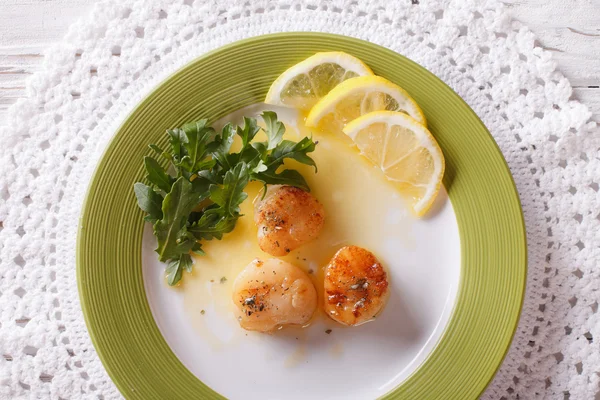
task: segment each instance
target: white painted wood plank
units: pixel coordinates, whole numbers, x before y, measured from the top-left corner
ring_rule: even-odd
[[[0,47],[13,46],[41,45],[47,43],[54,43],[62,38],[71,24],[79,17],[90,11],[95,0],[1,0],[0,5]]]
[[[78,18],[90,12],[95,0],[0,0],[0,125],[4,124],[6,109],[20,98],[25,96],[25,86],[27,78],[39,70],[43,60],[43,53],[48,46],[61,40],[66,33],[70,25]]]
[[[32,74],[40,70],[43,59],[43,52],[45,47],[38,44],[26,45],[0,47],[0,125],[4,124],[6,109],[20,98],[25,97],[26,93],[25,89],[26,81]]]
[[[575,1],[553,0],[503,0],[513,18],[527,25],[536,35],[541,46],[553,52],[554,58],[558,62],[559,68],[570,81],[573,87],[600,86],[600,0],[579,0]]]

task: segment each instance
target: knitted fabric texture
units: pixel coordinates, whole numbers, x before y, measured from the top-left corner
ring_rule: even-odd
[[[343,0],[237,0],[209,1],[113,0],[97,4],[90,16],[74,25],[62,43],[48,50],[42,71],[30,78],[27,97],[11,108],[7,125],[0,130],[4,149],[0,155],[0,383],[0,399],[120,398],[119,392],[106,374],[87,333],[78,297],[75,266],[77,224],[90,178],[107,144],[128,114],[156,85],[185,64],[208,51],[244,38],[281,31],[316,31],[336,33],[368,40],[407,56],[440,77],[472,107],[492,133],[510,167],[521,198],[528,233],[529,259],[528,285],[522,317],[511,349],[483,399],[600,399],[600,317],[598,313],[600,242],[600,133],[585,106],[571,99],[572,89],[547,52],[535,44],[534,35],[522,25],[509,19],[502,5],[492,1],[373,0],[366,2]]]

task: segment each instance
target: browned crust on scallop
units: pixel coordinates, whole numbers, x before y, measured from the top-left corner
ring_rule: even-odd
[[[340,249],[334,256],[325,270],[325,308],[327,315],[339,322],[349,325],[354,325],[370,319],[380,312],[384,305],[387,297],[388,287],[387,273],[379,261],[369,250],[356,246],[347,246]]]
[[[259,241],[259,245],[262,250],[274,256],[283,256],[295,249],[317,237],[324,224],[325,213],[322,205],[315,197],[301,189],[290,186],[283,186],[276,189],[271,193],[259,204],[255,213],[255,221],[264,236]],[[304,226],[303,234],[292,235],[295,222],[301,219]]]

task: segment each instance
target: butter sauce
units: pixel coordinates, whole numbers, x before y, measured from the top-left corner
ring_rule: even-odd
[[[242,116],[257,116],[264,110],[274,110],[286,125],[285,137],[296,141],[305,136],[313,136],[313,140],[318,141],[315,152],[311,154],[320,170],[315,174],[313,168],[292,161],[285,164],[302,173],[311,189],[311,193],[324,205],[326,216],[324,228],[317,239],[293,251],[282,259],[302,268],[311,276],[319,294],[319,305],[323,300],[323,268],[341,246],[352,244],[367,248],[377,256],[389,243],[409,249],[414,249],[415,243],[411,233],[413,219],[394,187],[385,180],[380,170],[368,163],[351,144],[348,140],[337,136],[312,132],[303,125],[304,118],[295,110],[258,104],[238,111],[223,118],[215,123],[215,127],[223,126],[225,122],[242,123]],[[195,256],[193,273],[184,275],[182,282],[176,289],[183,294],[185,311],[196,332],[216,350],[242,339],[263,340],[264,333],[247,332],[240,328],[232,313],[232,283],[239,272],[255,258],[267,259],[273,257],[260,250],[257,241],[257,228],[253,221],[253,199],[260,198],[262,187],[261,183],[253,182],[247,186],[248,199],[241,205],[242,216],[233,232],[226,234],[221,241],[214,240],[203,242],[204,256]],[[287,327],[273,334],[297,341],[298,345],[295,351],[286,358],[285,365],[291,367],[303,361],[310,351],[305,334],[301,328]],[[321,319],[325,328],[338,329],[343,327],[325,316],[320,306],[312,320]],[[332,340],[331,354],[340,357],[343,351],[342,345]]]

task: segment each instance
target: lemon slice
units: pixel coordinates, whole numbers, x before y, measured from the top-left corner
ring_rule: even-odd
[[[318,102],[313,107],[307,117],[306,122],[307,127],[317,127],[325,131],[338,132],[342,130],[346,124],[362,115],[375,111],[385,110],[405,112],[421,124],[426,125],[426,120],[423,113],[417,104],[404,89],[382,77],[374,76],[364,76],[346,80],[337,86]]]
[[[430,132],[420,123],[411,117],[401,112],[376,111],[357,118],[348,124],[343,131],[352,139],[361,152],[365,156],[382,170],[388,180],[395,182],[404,196],[408,198],[415,214],[421,216],[427,212],[440,189],[445,167],[444,157],[438,144]]]
[[[374,75],[370,68],[357,58],[343,52],[320,52],[291,67],[279,76],[272,84],[265,99],[265,104],[282,105],[308,111],[317,101],[328,93],[337,85],[344,80],[359,76]]]

